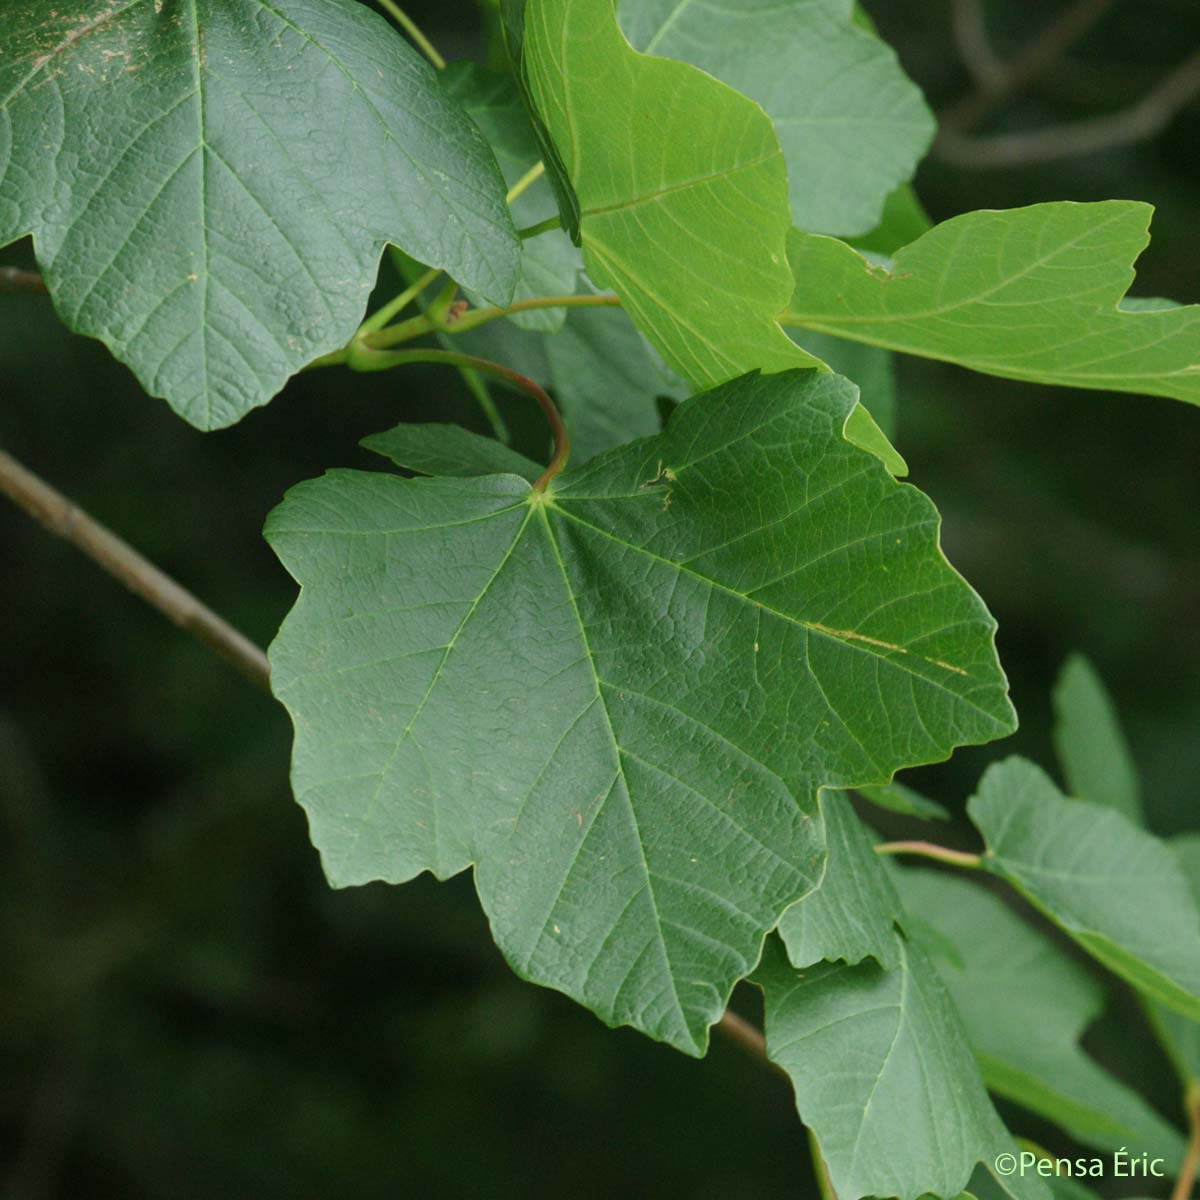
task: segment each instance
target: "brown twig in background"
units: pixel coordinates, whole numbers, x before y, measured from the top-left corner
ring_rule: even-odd
[[[188,632],[231,663],[261,689],[270,694],[268,661],[264,652],[139,553],[2,450],[0,454],[0,490],[53,534],[65,539],[178,626]]]
[[[942,161],[958,166],[996,168],[1043,163],[1145,141],[1160,133],[1181,109],[1200,95],[1200,51],[1195,51],[1140,100],[1119,112],[1027,132],[976,138],[947,130],[938,138],[937,155]]]
[[[991,95],[1004,87],[1008,69],[992,48],[987,34],[986,17],[983,0],[951,0],[951,26],[960,59],[975,83],[979,93]]]
[[[264,652],[151,562],[4,451],[0,451],[0,491],[55,535],[65,539],[162,614],[237,667],[244,676],[269,695],[269,664]],[[777,1071],[782,1070],[767,1059],[764,1033],[729,1009],[713,1028],[760,1062]]]
[[[43,294],[47,293],[47,288],[41,275],[37,272],[13,267],[0,267],[0,294],[13,294],[20,293]]]
[[[1189,1200],[1195,1181],[1198,1165],[1200,1165],[1200,1090],[1194,1085],[1189,1087],[1185,1102],[1189,1119],[1190,1135],[1186,1153],[1171,1194],[1171,1200]]]
[[[983,10],[978,0],[958,0],[955,9],[955,27],[965,64],[978,84],[977,90],[938,114],[941,131],[963,132],[977,124],[1004,100],[1023,90],[1052,67],[1065,51],[1099,22],[1115,4],[1116,0],[1078,0],[1025,46],[1006,64],[995,55],[987,41]],[[959,9],[972,8],[974,13],[960,14]],[[966,33],[965,43],[959,25],[961,20]]]
[[[764,1065],[787,1078],[786,1074],[780,1066],[767,1057],[765,1037],[758,1028],[740,1016],[731,1009],[727,1009],[719,1021],[712,1028]]]

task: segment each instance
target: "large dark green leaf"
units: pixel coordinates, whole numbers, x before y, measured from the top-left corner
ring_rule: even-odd
[[[787,163],[793,224],[809,232],[842,235],[866,234],[878,224],[885,199],[897,184],[909,179],[934,134],[934,120],[915,85],[904,75],[891,48],[852,22],[852,0],[618,0],[622,28],[637,50],[692,63],[759,103],[772,120]]]
[[[1045,773],[1024,759],[1011,758],[989,768],[968,805],[968,813],[988,843],[981,865],[1009,881],[1094,957],[1142,991],[1187,1016],[1200,1017],[1200,914],[1178,863],[1167,846],[1129,821],[1122,813],[1100,804],[1065,798]]]
[[[477,129],[443,92],[433,71],[381,18],[353,0],[93,0],[83,4],[7,0],[0,26],[0,245],[31,232],[56,306],[70,327],[104,341],[152,395],[162,396],[193,425],[208,429],[228,425],[267,400],[308,360],[347,342],[362,317],[384,243],[391,241],[497,302],[507,303],[517,279],[519,250],[495,160]]]
[[[894,362],[895,356],[890,352],[876,347],[813,331],[799,332],[799,341],[807,351],[817,356],[834,371],[852,380],[859,388],[862,399],[880,428],[889,439],[896,439],[899,422]]]
[[[992,642],[993,621],[938,549],[938,515],[923,496],[838,436],[855,392],[835,376],[804,371],[742,379],[679,407],[665,432],[604,455],[536,494],[519,475],[424,480],[340,470],[294,489],[270,518],[266,535],[303,590],[271,649],[272,685],[296,723],[293,782],[331,881],[340,885],[476,869],[478,891],[499,943],[518,973],[571,994],[612,1023],[628,1023],[690,1052],[701,1052],[735,982],[756,964],[764,935],[819,879],[824,853],[816,791],[887,779],[900,766],[944,758],[954,746],[1006,734],[1014,724]]]

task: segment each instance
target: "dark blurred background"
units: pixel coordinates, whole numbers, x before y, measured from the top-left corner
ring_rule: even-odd
[[[290,730],[283,710],[7,503],[0,506],[0,1176],[11,1197],[302,1198],[411,1196],[776,1197],[814,1194],[804,1140],[785,1085],[723,1043],[700,1063],[600,1022],[562,997],[516,981],[492,945],[468,879],[329,891],[287,785]],[[1162,835],[1200,825],[1200,415],[1172,400],[1031,387],[915,360],[901,361],[900,442],[916,481],[943,510],[947,552],[992,607],[1023,730],[1010,740],[910,775],[910,781],[957,810],[988,760],[1017,749],[1050,766],[1048,690],[1063,656],[1078,649],[1095,661],[1118,699],[1144,779],[1149,820]],[[265,515],[289,485],[335,465],[377,466],[356,442],[402,418],[479,420],[454,373],[429,367],[376,377],[314,372],[229,431],[201,435],[146,396],[100,346],[63,331],[44,297],[0,297],[0,442],[264,645],[293,600],[294,588],[258,535]],[[1136,293],[1200,301],[1200,88],[1169,74],[1200,47],[1200,9],[1193,0],[1066,4],[1041,0],[986,0],[986,45],[978,35],[979,5],[890,0],[867,5],[936,110],[954,114],[961,127],[919,172],[918,191],[933,216],[1054,199],[1139,198],[1156,204],[1155,242],[1140,261]],[[1175,1118],[1178,1090],[1148,1036],[1121,1031],[1133,1005],[1114,989],[1114,1007],[1087,1044]],[[1022,162],[1022,145],[977,139],[1133,112],[1099,150]],[[481,25],[472,6],[432,2],[408,7],[449,58],[478,52]],[[1004,61],[1013,61],[1065,13],[1078,25],[1059,27],[1047,55],[1006,95]],[[1008,1110],[1014,1127],[1059,1151],[1071,1148],[1053,1131]],[[0,263],[31,265],[26,244],[0,252]],[[737,1006],[755,1016],[754,996],[738,994]]]

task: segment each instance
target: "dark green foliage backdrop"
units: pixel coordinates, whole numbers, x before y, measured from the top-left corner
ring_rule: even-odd
[[[779,1196],[811,1192],[807,1155],[785,1086],[722,1043],[700,1064],[625,1032],[613,1034],[566,999],[519,983],[500,960],[466,881],[329,892],[286,784],[290,731],[283,712],[68,549],[9,508],[0,509],[0,946],[0,1162],[14,1197]],[[932,796],[958,807],[985,762],[1012,748],[1049,763],[1048,687],[1063,656],[1077,648],[1095,660],[1120,703],[1143,775],[1149,824],[1162,835],[1195,825],[1200,762],[1200,429],[1189,407],[1153,399],[1034,388],[911,359],[901,362],[901,437],[914,479],[943,509],[947,552],[1000,619],[999,644],[1024,729],[1007,745],[966,752],[916,779]],[[259,536],[262,518],[288,485],[333,465],[372,465],[356,441],[403,415],[425,420],[473,413],[452,372],[426,368],[369,378],[329,372],[296,381],[277,402],[223,433],[199,434],[141,391],[101,347],[65,333],[45,299],[0,300],[0,441],[263,643],[291,602],[294,589]],[[933,216],[1048,199],[1146,198],[1157,205],[1155,248],[1141,261],[1136,292],[1200,300],[1200,106],[1192,104],[1153,142],[1036,167],[970,171],[930,162],[917,184]],[[1113,110],[1142,94],[1200,38],[1200,16],[1184,0],[1117,8],[1038,85],[999,109],[990,128],[1029,127]],[[941,6],[906,0],[870,7],[937,109],[970,86]],[[1088,1044],[1170,1110],[1175,1090],[1155,1049],[1109,1036],[1101,1025]],[[433,3],[411,9],[450,58],[475,45],[472,14]],[[1008,53],[1043,24],[1052,5],[992,4],[997,48]],[[1014,1128],[1059,1147],[1051,1132],[1019,1117]]]

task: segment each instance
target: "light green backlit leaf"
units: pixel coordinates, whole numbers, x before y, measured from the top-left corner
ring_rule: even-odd
[[[849,385],[830,374],[798,372],[739,380],[677,408],[664,434],[623,447],[557,479],[543,498],[515,475],[426,480],[340,470],[294,489],[268,520],[267,537],[303,590],[271,649],[272,685],[296,724],[292,782],[332,883],[407,880],[425,869],[445,878],[475,863],[477,888],[501,949],[521,975],[571,994],[612,1024],[627,1023],[693,1054],[701,1052],[735,982],[756,964],[765,932],[819,880],[824,854],[816,790],[887,779],[900,766],[944,758],[955,745],[997,737],[1014,727],[987,611],[940,554],[933,506],[837,435],[855,397]]]
[[[1110,1075],[1083,1051],[1079,1043],[1085,1028],[1101,1015],[1105,992],[1093,975],[1064,955],[995,896],[968,880],[930,871],[898,870],[893,874],[907,910],[916,918],[908,928],[919,940],[922,921],[939,935],[925,943],[966,1025],[968,1038],[990,1090],[1056,1123],[1085,1145],[1114,1150],[1131,1145],[1178,1166],[1184,1141],[1141,1097]]]
[[[1069,793],[1074,796],[1113,807],[1137,824],[1142,822],[1142,814],[1138,776],[1112,701],[1095,669],[1082,656],[1072,656],[1063,666],[1053,692],[1055,718],[1054,741]]]
[[[345,344],[360,321],[388,240],[498,302],[507,302],[517,278],[519,249],[495,161],[479,132],[440,88],[434,71],[380,17],[353,0],[131,0],[52,5],[41,0],[7,0],[0,26],[0,245],[30,233],[58,311],[71,328],[102,340],[151,392],[201,429],[224,427],[270,399],[309,359]]]
[[[772,121],[786,160],[793,224],[809,232],[842,235],[866,234],[878,224],[885,198],[897,185],[909,179],[934,134],[934,120],[915,85],[904,75],[891,48],[853,23],[851,0],[619,0],[619,22],[634,48],[645,52],[694,64],[760,104]]]
[[[558,204],[562,228],[567,232],[574,244],[579,245],[579,202],[557,148],[538,112],[529,91],[524,66],[525,25],[527,0],[499,0],[502,36],[514,77],[524,99],[539,146],[547,177]]]
[[[1167,845],[1132,824],[1122,813],[1096,803],[1065,798],[1045,773],[1024,759],[1011,758],[989,768],[968,805],[968,814],[988,843],[981,865],[1006,879],[1104,965],[1139,989],[1185,1015],[1200,1017],[1200,916],[1180,867]]]
[[[533,102],[557,148],[579,204],[584,264],[594,283],[617,292],[635,325],[652,341],[669,366],[698,390],[754,370],[769,372],[822,364],[787,338],[777,319],[793,290],[785,245],[790,222],[785,163],[772,124],[758,105],[691,65],[634,52],[618,28],[610,0],[527,0],[523,64]],[[902,473],[904,464],[865,410],[855,412],[847,435]]]
[[[1200,404],[1200,306],[1130,310],[1119,303],[1134,277],[1132,264],[1147,243],[1151,206],[1127,200],[1097,203],[1050,203],[1010,210],[973,212],[948,220],[896,254],[890,270],[870,265],[856,251],[836,240],[793,232],[788,249],[797,284],[785,322],[893,349],[957,363],[985,373],[1046,384],[1151,394]]]

